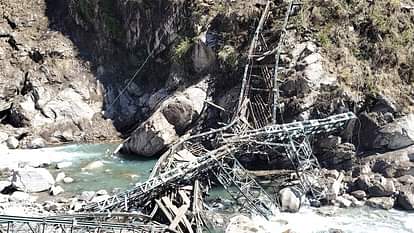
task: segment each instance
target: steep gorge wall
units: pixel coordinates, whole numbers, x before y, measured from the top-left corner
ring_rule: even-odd
[[[102,118],[101,113],[103,96],[101,86],[94,77],[90,63],[78,58],[79,54],[77,47],[66,37],[62,33],[49,29],[48,7],[45,1],[1,1],[0,6],[0,87],[0,130],[2,134],[1,141],[6,140],[9,135],[20,140],[21,146],[37,147],[44,146],[44,139],[51,143],[77,141],[94,141],[100,139],[110,140],[118,137],[110,122]],[[38,139],[36,145],[32,145],[31,139]],[[11,143],[14,147],[19,145],[15,143]],[[94,126],[101,129],[94,130]]]

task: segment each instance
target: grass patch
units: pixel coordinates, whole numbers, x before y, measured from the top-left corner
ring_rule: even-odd
[[[173,47],[171,56],[173,61],[179,64],[183,64],[187,57],[190,51],[194,44],[193,40],[187,37],[185,37],[182,39]]]

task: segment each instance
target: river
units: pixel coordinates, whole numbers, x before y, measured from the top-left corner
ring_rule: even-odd
[[[22,150],[6,151],[0,150],[3,158],[0,162],[0,167],[13,167],[20,163],[36,164],[41,163],[53,163],[49,170],[55,175],[63,170],[67,176],[74,178],[75,182],[70,184],[61,184],[67,193],[78,193],[82,191],[96,191],[102,189],[110,191],[116,188],[124,189],[132,186],[147,179],[157,159],[140,159],[123,156],[112,156],[112,151],[118,146],[114,144],[90,144],[88,145],[72,145],[32,150]],[[318,232],[326,232],[330,229],[339,229],[345,232],[354,233],[381,233],[385,232],[414,233],[414,214],[395,210],[388,211],[373,209],[366,207],[345,209],[330,207],[315,209],[306,206],[297,213],[281,213],[269,221],[253,216],[253,222],[259,226],[261,233],[271,233],[289,229],[295,232],[303,233]],[[53,164],[64,161],[72,161],[72,166],[59,170],[54,168]],[[104,166],[91,170],[82,169],[88,164],[95,161],[102,161]],[[216,190],[213,196],[220,196],[223,190]],[[225,198],[229,197],[223,193]]]

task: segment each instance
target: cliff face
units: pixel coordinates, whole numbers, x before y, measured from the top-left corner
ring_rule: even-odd
[[[40,135],[49,141],[93,139],[98,135],[111,139],[116,131],[98,132],[101,124],[108,128],[113,124],[119,132],[128,135],[143,122],[159,111],[165,102],[202,80],[209,80],[206,92],[209,100],[223,106],[227,111],[210,109],[206,115],[203,123],[213,127],[216,121],[226,121],[237,96],[250,39],[265,1],[240,1],[220,2],[205,0],[188,1],[182,0],[141,1],[125,0],[80,0],[14,1],[9,0],[1,2],[0,27],[0,52],[2,92],[0,96],[2,127],[12,134],[20,138],[30,132],[33,136]],[[290,68],[286,74],[281,74],[281,100],[285,107],[284,116],[286,121],[322,117],[342,111],[353,110],[363,115],[362,133],[379,132],[382,127],[400,117],[412,112],[413,98],[413,58],[412,43],[413,13],[411,1],[379,1],[371,2],[306,0],[293,19],[287,42],[287,55],[281,58]],[[372,141],[362,142],[367,150],[381,148]],[[177,134],[181,134],[192,127],[192,122],[186,122],[186,128],[179,127]],[[274,21],[274,38],[278,36],[278,22]],[[385,16],[396,15],[389,21]],[[88,132],[95,136],[88,137]],[[136,77],[130,81],[136,72]]]
[[[7,138],[8,134],[21,140],[21,146],[31,146],[31,140],[40,137],[50,142],[67,141],[92,141],[98,138],[109,139],[116,137],[116,133],[113,129],[112,124],[101,117],[102,101],[103,97],[101,88],[94,76],[89,63],[78,58],[79,54],[77,48],[72,41],[59,32],[49,29],[49,20],[46,14],[48,10],[47,5],[44,1],[2,1],[0,5],[1,9],[0,16],[0,116],[1,122],[0,129],[3,133],[2,139]],[[90,130],[96,126],[104,126],[107,130]]]

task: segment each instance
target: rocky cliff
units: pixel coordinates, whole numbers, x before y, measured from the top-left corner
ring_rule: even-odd
[[[101,114],[103,99],[102,84],[95,78],[90,62],[80,59],[80,53],[76,45],[67,37],[58,31],[51,29],[50,20],[46,14],[50,9],[45,1],[1,1],[0,6],[0,84],[0,129],[3,142],[10,136],[8,140],[9,147],[18,147],[19,144],[16,139],[20,140],[20,147],[42,147],[47,142],[52,143],[78,141],[94,141],[98,139],[114,139],[117,134],[110,121],[103,119]]]
[[[57,1],[3,1],[0,23],[1,39],[2,92],[0,98],[2,129],[19,139],[41,137],[49,142],[91,140],[115,137],[114,127],[125,136],[132,135],[133,144],[126,149],[147,156],[159,154],[176,138],[198,124],[216,128],[216,122],[226,122],[238,92],[250,36],[265,1],[242,1],[220,2],[205,0],[190,1],[168,0],[157,1],[105,0],[61,0]],[[350,131],[334,144],[344,155],[343,161],[352,161],[350,152],[356,150],[375,151],[400,149],[413,143],[412,127],[413,95],[413,5],[411,1],[334,1],[306,0],[297,12],[288,35],[287,50],[282,59],[289,67],[289,72],[282,74],[281,95],[285,121],[316,118],[350,110],[361,115],[355,131]],[[203,122],[195,124],[206,102],[214,103],[225,109],[209,108],[202,114]],[[329,153],[325,147],[318,146],[322,161]],[[201,95],[193,92],[202,80],[205,84]],[[325,163],[329,166],[340,162],[327,159]],[[386,15],[395,17],[388,21]],[[353,148],[343,143],[355,144]],[[146,144],[153,145],[149,151]],[[280,5],[284,1],[274,1]]]

